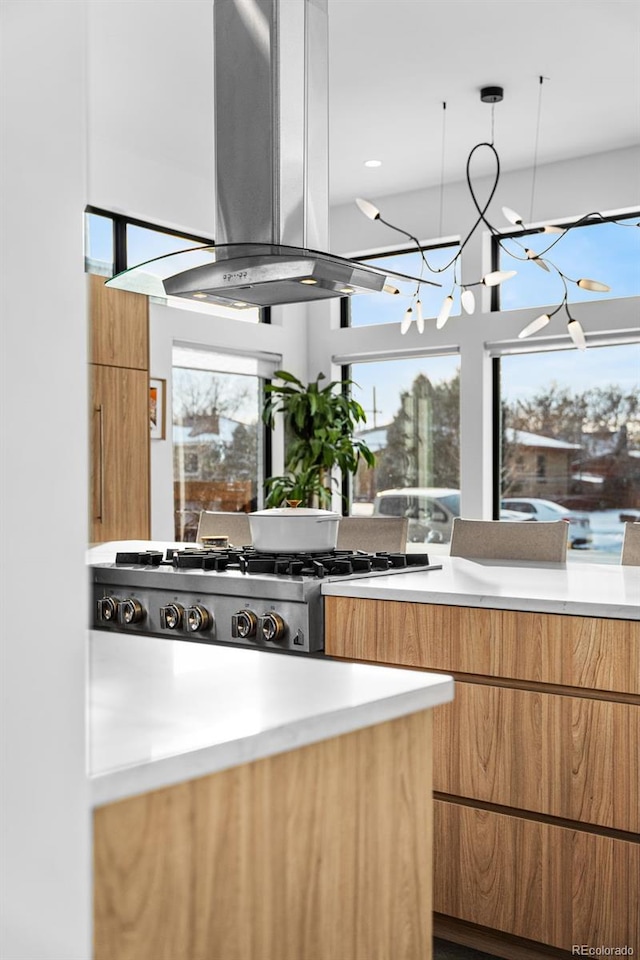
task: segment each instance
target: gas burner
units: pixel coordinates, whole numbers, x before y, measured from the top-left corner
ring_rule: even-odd
[[[159,551],[123,552],[116,555],[116,565],[153,566],[169,565],[178,570],[200,570],[216,572],[235,571],[249,575],[269,574],[279,577],[309,577],[320,579],[329,576],[348,576],[376,571],[380,572],[393,569],[428,565],[429,559],[426,554],[411,554],[379,552],[375,553],[336,549],[325,554],[297,553],[261,553],[250,547],[201,549],[196,547],[183,549],[169,548],[164,556]]]

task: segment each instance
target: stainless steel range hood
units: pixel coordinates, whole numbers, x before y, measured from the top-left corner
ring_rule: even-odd
[[[416,279],[363,265],[359,262],[320,252],[328,246],[328,49],[327,0],[214,0],[216,246],[170,255],[133,268],[108,281],[108,285],[160,296],[173,296],[238,306],[270,306],[374,292],[394,293],[416,283]]]

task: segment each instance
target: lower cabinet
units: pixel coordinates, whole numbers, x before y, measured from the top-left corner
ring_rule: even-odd
[[[116,539],[148,539],[150,534],[148,372],[144,370],[94,364],[90,364],[91,390],[90,422],[91,426],[90,537],[92,543]]]
[[[619,948],[637,957],[640,947],[640,622],[337,597],[325,597],[326,651],[330,656],[453,673],[456,681],[454,701],[434,710],[434,905],[436,934],[511,960],[548,956],[551,949],[570,957],[575,946]]]
[[[103,806],[94,812],[94,960],[430,960],[432,953],[431,900],[432,896],[431,711],[424,711]]]

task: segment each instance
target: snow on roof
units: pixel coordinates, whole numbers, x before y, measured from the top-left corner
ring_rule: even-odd
[[[574,450],[581,449],[581,445],[564,441],[511,428],[507,428],[505,432],[509,442],[518,444],[522,446],[551,448],[555,449]]]

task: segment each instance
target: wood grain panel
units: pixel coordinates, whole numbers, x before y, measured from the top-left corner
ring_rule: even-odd
[[[148,370],[149,366],[148,314],[148,298],[142,295],[104,287],[105,278],[97,275],[89,275],[90,327],[90,362],[100,364]]]
[[[636,694],[640,693],[640,622],[525,612],[335,597],[326,597],[325,604],[327,653],[334,656],[457,672]]]
[[[449,803],[435,801],[434,910],[449,916],[548,944],[569,951],[574,944],[632,946],[636,954],[639,947],[640,924],[638,879],[640,875],[640,845],[556,826]]]
[[[431,956],[431,717],[424,712],[102,808],[95,812],[95,960],[366,960],[428,960]]]
[[[524,690],[456,682],[454,701],[439,708],[434,715],[434,789],[440,792],[632,832],[640,832],[640,706],[586,698],[564,697]]]
[[[147,539],[150,535],[149,459],[148,374],[144,371],[90,364],[92,406],[90,412],[91,434],[91,503],[90,534],[92,542],[122,539]]]

